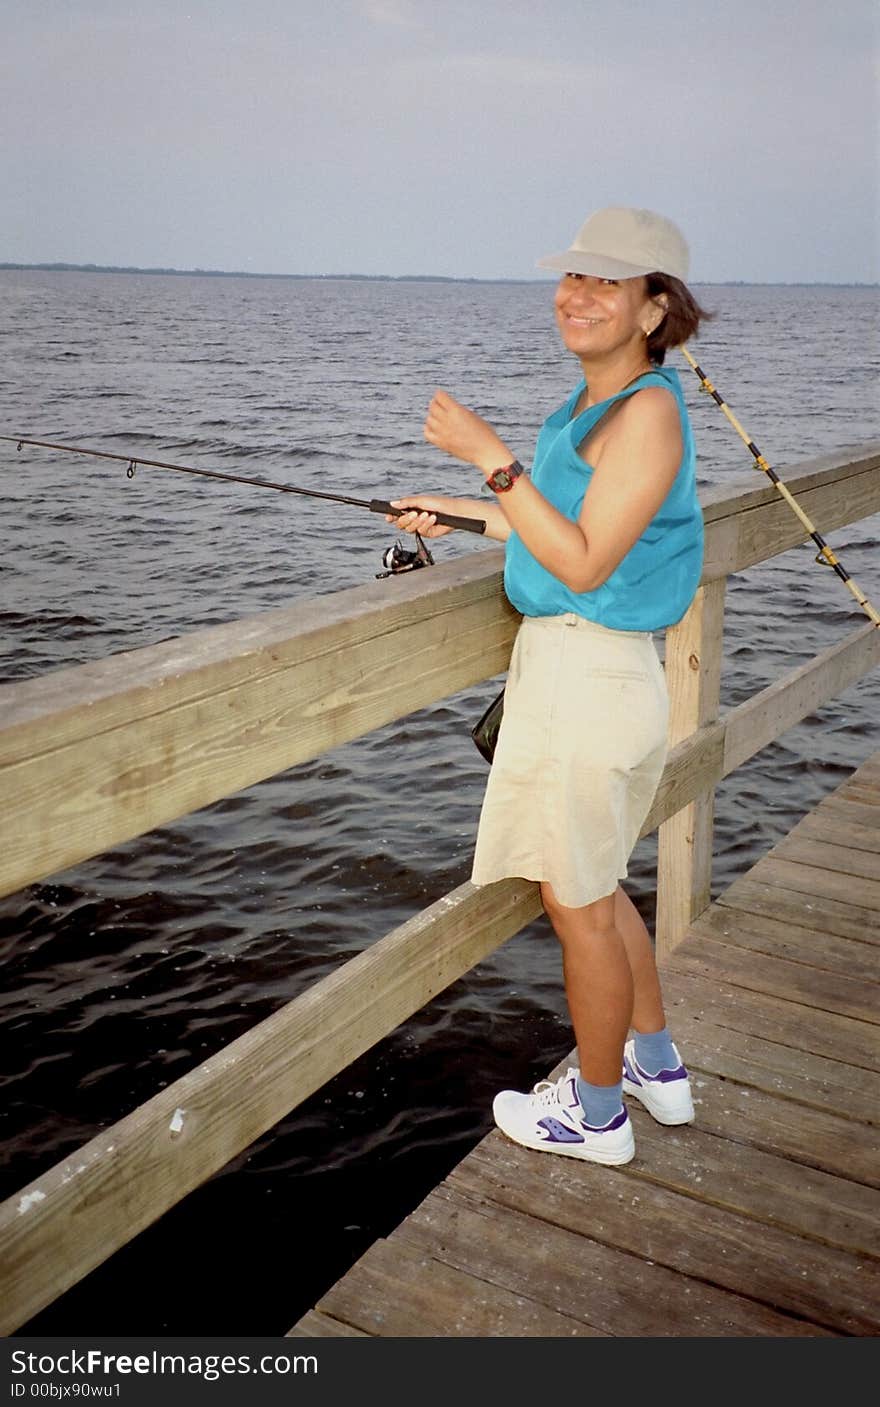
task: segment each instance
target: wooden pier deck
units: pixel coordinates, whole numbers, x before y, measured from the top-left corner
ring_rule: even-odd
[[[862,765],[697,919],[662,969],[669,1020],[691,1070],[697,1115],[692,1127],[660,1128],[635,1101],[630,1101],[638,1151],[630,1165],[610,1169],[524,1150],[493,1130],[389,1237],[376,1243],[290,1332],[294,1337],[873,1336],[880,1331],[880,1181],[876,1126],[880,1115],[880,1057],[877,961],[880,954],[880,751]]]

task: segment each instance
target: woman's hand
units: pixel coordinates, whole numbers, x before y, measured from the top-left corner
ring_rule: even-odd
[[[436,524],[433,513],[442,511],[455,512],[454,506],[450,507],[450,500],[440,496],[415,494],[391,501],[393,507],[405,507],[414,509],[398,516],[386,515],[386,522],[393,524],[407,532],[413,533],[418,532],[422,537],[430,539],[438,538],[456,530],[448,526]]]
[[[437,390],[430,404],[424,427],[424,437],[432,444],[457,458],[481,468],[487,473],[512,462],[516,458],[489,424],[474,412],[459,403],[445,391]]]

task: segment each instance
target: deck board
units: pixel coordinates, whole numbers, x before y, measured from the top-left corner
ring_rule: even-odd
[[[714,1074],[747,1087],[779,1094],[809,1107],[844,1112],[852,1119],[871,1124],[880,1124],[880,1074],[793,1048],[765,1038],[690,1016],[686,1009],[680,1008],[676,1018],[676,1033],[700,1079],[706,1074]]]
[[[876,1126],[880,1119],[880,1052],[877,945],[880,941],[880,759],[880,752],[867,760],[693,923],[662,971],[669,1021],[691,1069],[697,1120],[686,1128],[662,1128],[630,1100],[637,1153],[623,1168],[607,1168],[519,1148],[493,1129],[387,1239],[376,1242],[289,1332],[296,1337],[353,1336],[403,1337],[742,1336],[778,1337],[875,1336],[880,1332],[880,1176]]]
[[[798,959],[791,960],[778,953],[767,955],[749,947],[740,947],[730,941],[720,942],[704,935],[684,952],[675,955],[675,970],[690,971],[739,988],[814,1004],[822,1010],[876,1023],[880,1020],[875,996],[863,980],[838,975]]]
[[[868,878],[850,873],[837,873],[826,868],[789,859],[775,851],[754,867],[753,875],[756,880],[778,889],[844,905],[849,909],[866,911],[857,915],[858,921],[872,932],[876,940],[880,942],[880,872],[874,877]]]
[[[716,902],[723,907],[737,908],[801,926],[866,943],[880,944],[880,915],[847,902],[774,884],[771,873],[765,870],[758,876],[756,871],[734,882]]]
[[[872,850],[856,848],[840,843],[839,838],[832,840],[830,835],[821,837],[811,837],[793,832],[775,848],[775,853],[780,859],[834,872],[840,876],[850,876],[872,881],[876,885],[880,880],[880,860]]]
[[[720,943],[735,944],[746,956],[755,953],[776,957],[840,976],[848,981],[875,982],[878,970],[878,958],[873,948],[854,939],[842,938],[827,932],[818,937],[816,931],[725,905],[714,905],[701,914],[692,929],[692,934],[699,933]],[[689,943],[675,953],[676,961],[697,947],[696,943]]]
[[[815,839],[832,843],[848,850],[850,860],[857,862],[857,856],[853,852],[866,851],[872,858],[872,863],[876,865],[876,827],[862,824],[855,820],[847,820],[838,807],[810,812],[795,825],[778,848],[786,847],[788,841],[796,838]]]

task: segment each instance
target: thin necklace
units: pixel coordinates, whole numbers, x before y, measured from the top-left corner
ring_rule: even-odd
[[[619,395],[637,380],[655,370],[655,366],[649,366],[649,368],[638,373],[629,380],[619,391],[592,404],[586,404],[579,410],[575,409],[572,414],[572,419],[597,405],[601,405],[607,400],[613,399],[613,395]],[[585,378],[585,390],[589,395],[589,388]]]

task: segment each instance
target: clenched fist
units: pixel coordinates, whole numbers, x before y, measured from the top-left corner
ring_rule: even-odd
[[[490,425],[478,415],[458,402],[444,390],[437,390],[430,404],[424,427],[424,437],[433,445],[455,457],[478,467],[488,473],[511,462],[515,457]]]

